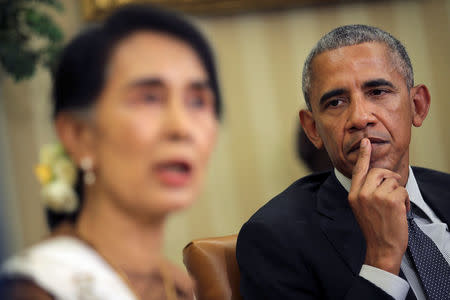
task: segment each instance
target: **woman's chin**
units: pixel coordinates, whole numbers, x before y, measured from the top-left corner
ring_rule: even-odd
[[[196,198],[195,194],[189,191],[171,191],[164,193],[158,197],[156,197],[151,200],[151,204],[147,207],[147,211],[151,212],[152,211],[167,214],[189,208],[194,202]]]

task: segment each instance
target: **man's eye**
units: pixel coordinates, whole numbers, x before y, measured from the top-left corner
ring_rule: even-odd
[[[388,90],[382,89],[373,89],[375,90],[371,90],[370,93],[371,95],[376,96],[380,96],[385,94],[389,92]]]
[[[337,107],[338,107],[343,101],[340,99],[332,99],[334,100],[330,100],[327,104],[326,107],[332,107],[330,108]]]

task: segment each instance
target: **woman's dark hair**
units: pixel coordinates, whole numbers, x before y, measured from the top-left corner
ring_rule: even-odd
[[[208,75],[209,81],[215,97],[215,112],[217,119],[220,119],[222,111],[222,104],[213,53],[206,39],[198,29],[178,14],[149,5],[139,5],[135,4],[124,6],[116,11],[106,19],[104,23],[90,27],[79,34],[66,46],[61,55],[59,63],[54,73],[53,92],[53,116],[56,117],[60,112],[69,111],[87,111],[94,105],[104,86],[106,70],[113,52],[119,43],[125,38],[138,31],[149,31],[158,32],[172,36],[186,43],[196,52]],[[63,221],[75,221],[79,213],[79,209],[72,214],[61,214],[47,210],[47,219],[51,229]],[[80,170],[76,188],[81,208],[83,196],[82,190],[83,186]]]

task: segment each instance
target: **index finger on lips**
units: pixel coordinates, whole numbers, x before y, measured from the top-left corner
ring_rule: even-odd
[[[364,183],[369,169],[371,153],[371,146],[370,142],[367,138],[363,138],[360,143],[360,148],[359,152],[358,159],[353,169],[352,180],[351,191],[355,189],[359,190]]]

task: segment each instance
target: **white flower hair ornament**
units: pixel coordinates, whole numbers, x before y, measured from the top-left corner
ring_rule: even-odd
[[[45,205],[52,211],[62,213],[73,213],[78,207],[79,203],[78,198],[74,190],[74,186],[77,178],[77,169],[74,163],[69,157],[60,143],[44,145],[40,151],[40,162],[35,168],[35,174],[42,186],[41,194]]]

